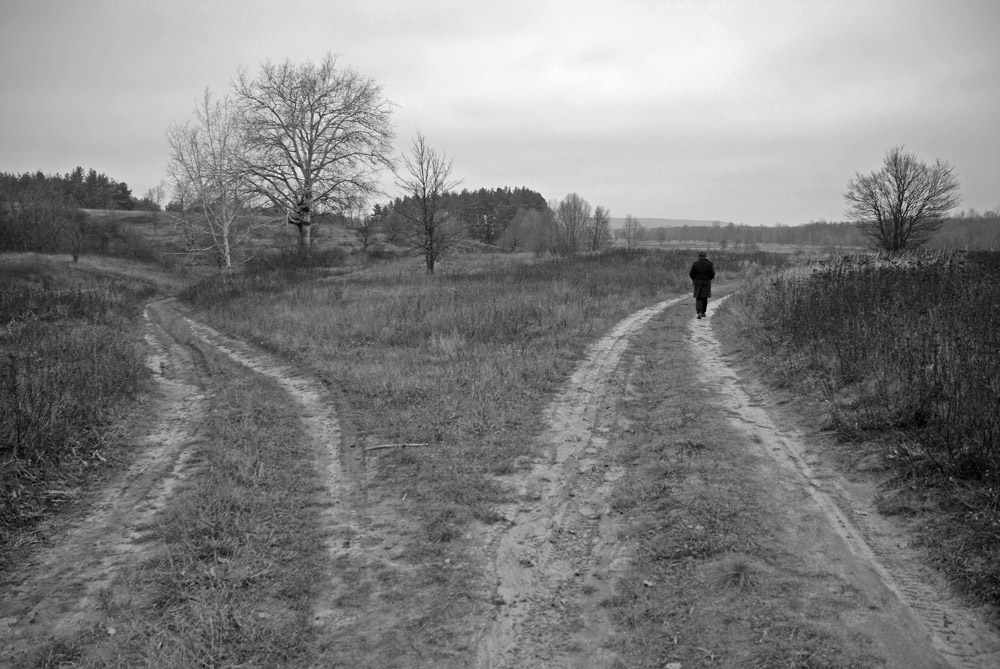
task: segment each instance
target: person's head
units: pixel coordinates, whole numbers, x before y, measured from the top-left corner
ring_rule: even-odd
[[[704,251],[702,251],[698,253],[698,258],[707,258],[707,253]]]

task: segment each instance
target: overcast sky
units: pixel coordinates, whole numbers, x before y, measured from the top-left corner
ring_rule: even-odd
[[[165,134],[171,123],[188,121],[204,88],[224,95],[241,67],[254,73],[263,61],[319,62],[327,53],[340,54],[338,62],[376,80],[393,103],[398,152],[406,149],[417,130],[454,160],[454,175],[468,188],[525,185],[552,202],[574,192],[620,216],[722,220],[755,225],[844,219],[844,186],[855,173],[877,170],[887,149],[900,144],[926,162],[940,158],[953,164],[962,186],[962,208],[991,209],[1000,205],[1000,0],[201,0],[0,0],[0,171],[66,173],[79,164],[127,183],[139,198],[163,177],[168,158]]]

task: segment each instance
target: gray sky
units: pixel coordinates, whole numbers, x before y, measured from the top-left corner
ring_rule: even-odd
[[[138,197],[162,178],[168,159],[165,134],[171,123],[187,121],[205,87],[222,96],[242,66],[254,73],[263,61],[319,62],[328,52],[340,55],[339,63],[375,79],[398,108],[394,114],[398,151],[405,151],[417,130],[454,160],[454,174],[467,187],[526,186],[555,201],[573,192],[617,216],[714,219],[755,225],[843,219],[845,185],[855,172],[877,170],[887,149],[900,144],[926,162],[939,158],[953,163],[962,187],[962,208],[990,209],[1000,205],[1000,4],[994,0],[181,0],[0,0],[0,171],[66,173],[79,164],[127,183]]]

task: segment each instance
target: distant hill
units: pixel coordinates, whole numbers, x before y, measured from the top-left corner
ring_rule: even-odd
[[[686,226],[711,226],[716,221],[706,220],[658,218],[648,218],[638,217],[643,228],[677,227]],[[610,220],[611,227],[614,229],[623,227],[625,218],[612,217]],[[726,222],[721,223],[726,224]]]

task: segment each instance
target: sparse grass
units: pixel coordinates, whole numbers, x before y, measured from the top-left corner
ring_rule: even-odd
[[[887,261],[867,256],[842,259],[805,279],[789,278],[760,284],[731,300],[725,308],[738,320],[748,345],[772,381],[815,393],[828,401],[830,425],[859,451],[877,449],[896,476],[882,506],[887,512],[923,514],[926,541],[943,570],[974,598],[989,603],[1000,613],[1000,542],[995,529],[1000,520],[1000,383],[1000,255],[983,253],[918,253]]]
[[[0,257],[0,480],[0,561],[5,560],[18,532],[27,529],[46,512],[77,495],[108,456],[108,439],[117,421],[144,384],[147,374],[138,342],[137,325],[141,302],[153,292],[151,285],[102,275],[68,278],[58,262],[38,255]]]

